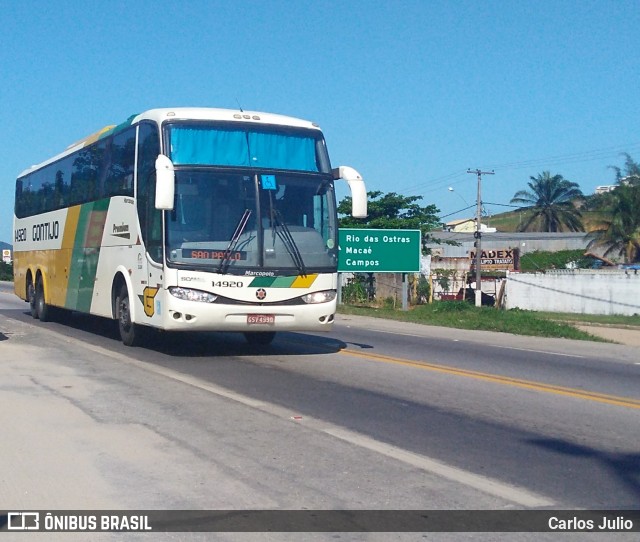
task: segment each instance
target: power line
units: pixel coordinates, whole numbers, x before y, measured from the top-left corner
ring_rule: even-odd
[[[533,159],[495,164],[487,166],[488,169],[506,171],[512,171],[529,168],[552,166],[564,164],[588,162],[605,158],[618,156],[625,152],[640,150],[640,142],[624,145],[619,145],[590,150]],[[419,191],[428,185],[429,189],[422,192],[427,193],[439,191],[441,187],[447,184],[451,184],[451,180],[464,176],[466,172],[458,170],[454,172],[441,176],[428,179],[420,183],[408,187],[402,191],[408,193]]]
[[[632,150],[636,147],[640,148],[640,143],[634,143],[623,146],[619,145],[586,151],[577,152],[543,158],[532,159],[501,164],[496,164],[489,167],[505,170],[518,169],[549,164],[585,162],[608,157],[614,155],[618,155],[630,149]]]
[[[464,208],[448,214],[440,216],[440,219],[446,218],[453,215],[457,214],[464,211],[475,207],[475,205],[471,205],[469,206]]]
[[[466,172],[465,170],[455,172],[439,177],[432,178],[422,182],[416,185],[410,186],[402,191],[408,193],[416,190],[421,188],[427,184],[432,185],[446,185],[449,181],[458,177],[462,177]]]
[[[509,207],[519,209],[524,209],[528,207],[524,206],[521,206],[506,204],[497,203],[487,202],[483,202],[484,205],[500,206],[505,207]]]

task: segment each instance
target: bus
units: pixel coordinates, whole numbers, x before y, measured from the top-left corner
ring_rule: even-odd
[[[350,166],[331,167],[324,136],[316,123],[274,114],[207,108],[151,109],[115,126],[109,126],[70,147],[62,153],[21,173],[16,181],[14,220],[14,286],[16,295],[29,303],[32,317],[44,322],[63,310],[87,313],[115,320],[124,345],[137,345],[148,328],[170,331],[232,331],[244,333],[249,344],[270,344],[277,331],[318,331],[331,329],[336,309],[338,246],[337,209],[333,181],[343,178],[350,187],[353,217],[367,215],[366,187],[360,174]]]

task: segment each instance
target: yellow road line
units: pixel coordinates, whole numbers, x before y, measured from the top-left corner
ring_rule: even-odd
[[[368,359],[374,361],[406,366],[485,381],[552,394],[565,396],[636,409],[640,409],[640,400],[631,398],[617,396],[553,385],[492,374],[445,366],[426,362],[422,362],[370,353],[366,353],[343,349],[339,352],[344,355]]]

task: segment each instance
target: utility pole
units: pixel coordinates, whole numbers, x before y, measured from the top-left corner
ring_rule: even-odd
[[[481,190],[481,179],[482,175],[491,175],[495,174],[494,171],[482,171],[479,169],[474,170],[468,169],[467,173],[473,174],[477,174],[477,199],[476,222],[476,230],[474,236],[476,240],[475,245],[476,250],[475,259],[475,272],[476,278],[475,301],[475,307],[481,307],[481,296],[482,292],[481,285],[481,258],[482,248],[481,239],[482,235],[481,230],[481,211],[482,207]]]

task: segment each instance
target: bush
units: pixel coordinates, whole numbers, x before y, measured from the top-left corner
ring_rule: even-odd
[[[360,304],[368,301],[368,295],[365,276],[361,274],[356,274],[348,280],[347,284],[342,287],[342,302],[352,304]]]
[[[0,280],[5,281],[13,281],[13,264],[8,264],[4,262],[0,262]]]
[[[430,286],[429,281],[424,275],[420,275],[417,286],[417,297],[416,304],[425,304],[429,302],[430,294]]]
[[[538,251],[522,254],[520,257],[520,271],[541,271],[551,269],[564,269],[569,265],[576,268],[591,268],[593,265],[593,259],[589,257],[584,256],[585,249],[578,249],[574,250],[563,250],[554,252],[542,251]]]

